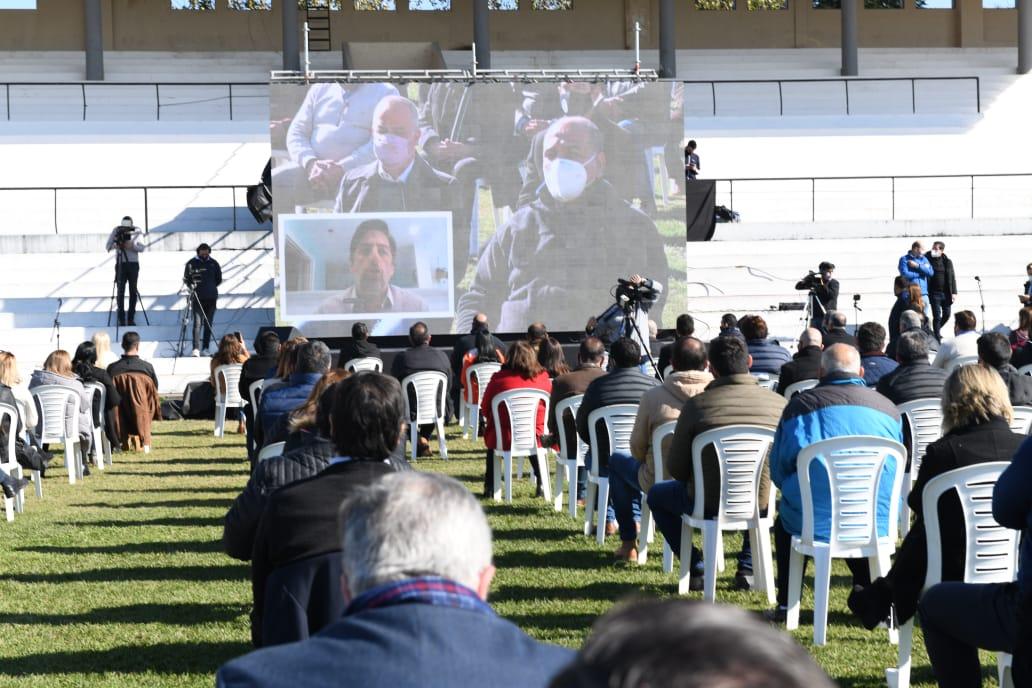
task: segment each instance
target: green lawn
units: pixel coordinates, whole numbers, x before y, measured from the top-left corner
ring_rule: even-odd
[[[221,554],[222,515],[247,478],[241,436],[213,440],[210,422],[164,422],[156,425],[155,450],[149,455],[119,455],[113,468],[87,477],[84,484],[68,486],[63,469],[54,469],[45,481],[43,501],[28,496],[26,513],[3,525],[3,551],[0,567],[0,686],[211,686],[213,671],[224,661],[248,651],[249,567]],[[581,644],[593,619],[619,599],[636,595],[672,595],[676,590],[674,577],[662,574],[658,556],[641,568],[613,564],[614,541],[601,548],[580,534],[575,522],[532,498],[530,482],[522,482],[512,505],[486,504],[496,539],[497,577],[491,600],[496,609],[537,638],[572,646]],[[819,661],[842,686],[884,686],[884,668],[894,662],[895,652],[883,632],[867,632],[851,621],[844,603],[849,578],[843,565],[835,567],[829,645],[813,651]],[[442,471],[457,477],[479,494],[484,465],[480,445],[461,441],[451,427],[449,446],[452,461],[426,460],[418,468]],[[766,605],[762,595],[730,592],[724,577],[717,595],[723,601],[759,611]],[[928,685],[931,679],[920,638],[916,640],[914,685]],[[801,628],[795,638],[810,647],[812,601],[807,592]],[[726,546],[731,573],[737,541]]]

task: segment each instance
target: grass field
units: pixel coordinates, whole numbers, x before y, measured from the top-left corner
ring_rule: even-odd
[[[44,484],[44,500],[28,495],[26,511],[12,523],[0,523],[4,534],[0,570],[0,686],[211,686],[213,673],[222,662],[248,651],[249,568],[221,553],[222,520],[226,509],[246,480],[247,465],[240,435],[213,440],[210,421],[158,423],[151,455],[118,455],[114,467],[87,477],[83,484],[68,486],[63,469],[53,469]],[[593,620],[619,599],[637,595],[664,596],[676,593],[675,579],[662,573],[658,556],[642,568],[614,564],[610,556],[617,543],[608,541],[604,549],[579,534],[575,522],[532,498],[530,482],[522,482],[512,505],[485,504],[496,538],[497,576],[491,600],[497,610],[537,638],[573,647],[581,644]],[[894,663],[895,653],[884,632],[867,632],[850,619],[844,601],[849,579],[844,566],[835,566],[828,646],[811,649],[819,662],[842,686],[884,686],[884,668]],[[424,460],[417,468],[450,473],[480,494],[484,458],[479,445],[461,441],[452,427],[448,444],[452,461]],[[731,592],[724,577],[717,592],[720,600],[757,611],[766,606],[763,595]],[[916,638],[914,685],[930,685],[931,678],[921,640]],[[798,640],[810,648],[812,600],[807,589]],[[726,543],[731,573],[737,541]]]

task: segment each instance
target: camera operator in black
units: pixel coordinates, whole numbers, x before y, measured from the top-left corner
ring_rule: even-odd
[[[835,267],[832,263],[825,261],[820,263],[818,272],[810,271],[807,276],[797,282],[794,289],[810,291],[811,319],[811,327],[823,330],[822,327],[825,315],[828,311],[837,310],[837,300],[839,292],[839,282],[832,277]]]
[[[222,272],[219,263],[210,256],[212,250],[208,244],[202,243],[197,247],[196,256],[187,262],[184,272],[184,282],[188,285],[193,285],[195,298],[191,299],[191,308],[193,316],[193,327],[192,336],[193,356],[199,356],[202,350],[206,352],[210,344],[212,323],[216,310],[218,295],[218,287],[222,281]],[[199,347],[202,327],[203,325],[203,347]]]
[[[116,250],[116,265],[115,279],[117,287],[117,316],[119,326],[134,326],[135,311],[138,299],[139,255],[146,248],[141,241],[142,231],[134,225],[131,216],[124,216],[119,226],[113,228],[106,243],[106,251]],[[128,283],[129,289],[129,297],[128,320],[124,306],[125,288]]]

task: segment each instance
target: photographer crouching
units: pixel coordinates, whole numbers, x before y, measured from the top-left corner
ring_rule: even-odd
[[[186,263],[183,280],[189,291],[188,295],[193,319],[192,342],[192,356],[197,357],[203,352],[207,356],[212,334],[212,322],[217,309],[218,287],[222,281],[222,273],[220,264],[211,257],[211,247],[206,243],[201,243],[196,250],[196,255]],[[200,341],[203,326],[203,342]]]
[[[811,271],[794,286],[796,290],[809,290],[809,303],[811,311],[810,327],[823,330],[824,316],[830,311],[837,310],[837,300],[839,292],[839,282],[832,276],[836,266],[829,262],[825,261],[820,263],[818,272]]]
[[[146,248],[141,241],[142,231],[134,225],[131,216],[125,216],[119,225],[112,229],[106,244],[106,251],[116,250],[115,277],[117,288],[117,317],[119,326],[135,326],[135,313],[139,295],[137,286],[140,268],[139,254]],[[124,307],[125,288],[128,283],[129,289],[129,298],[128,319]]]

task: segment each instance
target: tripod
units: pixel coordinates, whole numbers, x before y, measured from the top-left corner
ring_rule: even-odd
[[[982,288],[982,282],[980,276],[975,276],[976,283],[977,282],[980,300],[982,329],[982,334],[985,334],[986,330],[985,314],[986,310],[984,296]]]
[[[63,299],[58,297],[58,303],[54,318],[51,336],[51,341],[53,341],[56,334],[57,345],[57,349],[61,349],[61,337],[60,330],[61,326],[60,319],[61,310],[63,303]]]
[[[207,326],[209,332],[214,338],[214,329],[211,322],[208,318],[196,293],[196,283],[192,280],[184,282],[187,289],[186,303],[182,314],[179,339],[175,350],[176,358],[183,357],[185,349],[185,341],[187,326],[192,312],[195,319],[200,315],[203,325]]]
[[[124,246],[119,244],[116,253],[116,266],[109,306],[109,310],[107,320],[107,327],[111,326],[112,313],[115,308],[115,302],[117,295],[117,290],[119,279],[123,271],[123,266],[129,262],[127,258]],[[137,301],[146,323],[150,327],[149,317],[137,287],[131,287],[136,289]],[[119,330],[123,325],[119,319],[116,323],[116,339],[119,339]],[[130,300],[132,300],[132,293],[130,293]],[[119,306],[123,305],[119,300]]]
[[[645,354],[656,376],[661,380],[663,379],[662,371],[658,371],[658,366],[651,353],[648,340],[643,337],[633,314],[634,310],[634,306],[631,302],[624,306],[624,316],[622,337],[630,338],[632,332],[637,335],[638,341],[642,343]]]

